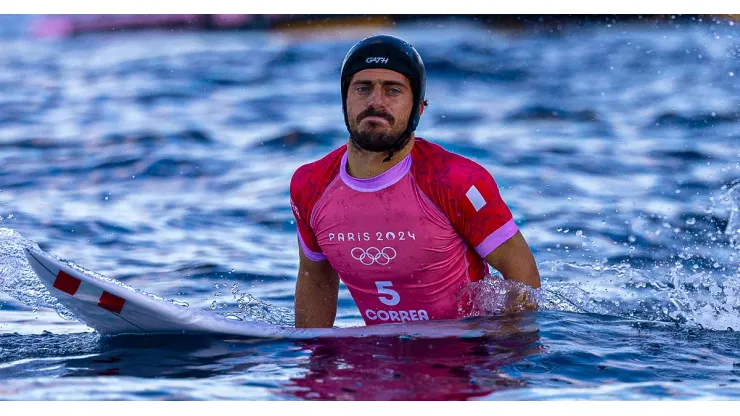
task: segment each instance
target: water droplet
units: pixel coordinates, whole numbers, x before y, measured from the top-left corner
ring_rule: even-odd
[[[696,224],[696,219],[692,217],[692,218],[687,219],[686,222],[687,225],[692,225]]]
[[[210,306],[212,310],[216,309],[217,303],[218,302],[214,301],[210,304],[212,305]]]

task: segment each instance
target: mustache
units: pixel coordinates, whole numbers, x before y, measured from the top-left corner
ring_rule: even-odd
[[[373,116],[385,118],[392,126],[395,122],[395,118],[392,115],[385,112],[380,112],[373,109],[367,109],[359,114],[356,118],[356,122],[360,122],[364,118]]]

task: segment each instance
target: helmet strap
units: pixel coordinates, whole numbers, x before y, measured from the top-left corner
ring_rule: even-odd
[[[382,161],[385,163],[389,162],[392,158],[394,154],[402,149],[408,142],[410,138],[411,132],[405,131],[397,140],[392,148],[388,152],[388,156]]]
[[[394,145],[388,152],[388,156],[382,161],[385,163],[389,162],[392,158],[395,152],[400,151],[408,142],[413,132],[411,129],[410,125],[407,124],[407,128],[399,137],[394,144]],[[419,117],[418,109],[411,114],[409,119],[407,123],[411,124],[411,117]],[[422,99],[420,105],[424,105],[424,107],[428,106],[428,102],[426,99]]]

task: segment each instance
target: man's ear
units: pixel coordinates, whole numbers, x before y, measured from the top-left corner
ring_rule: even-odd
[[[426,100],[422,100],[422,102],[418,105],[420,105],[419,114],[420,117],[422,115],[424,111],[426,106],[428,106],[428,101]]]

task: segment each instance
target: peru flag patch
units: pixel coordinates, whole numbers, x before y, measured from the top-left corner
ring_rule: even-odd
[[[486,199],[476,185],[472,185],[468,191],[465,195],[470,203],[475,208],[475,212],[479,211],[484,208],[490,199],[491,201],[491,195]]]
[[[481,211],[491,203],[499,199],[497,190],[484,179],[479,179],[467,190],[463,201],[466,201],[463,206],[467,214],[474,215]]]
[[[480,192],[474,184],[467,192],[466,196],[468,200],[473,206],[476,212],[480,211],[486,204],[486,201]]]

